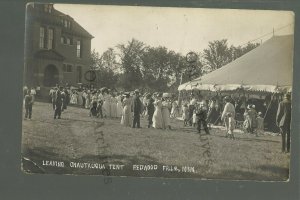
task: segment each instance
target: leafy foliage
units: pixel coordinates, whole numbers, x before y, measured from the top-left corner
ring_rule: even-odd
[[[254,43],[249,43],[245,46],[228,46],[228,43],[226,39],[209,42],[208,47],[201,52],[196,54],[198,58],[192,63],[187,62],[186,57],[179,53],[177,53],[162,46],[156,47],[149,46],[142,42],[134,39],[126,43],[117,45],[115,48],[110,48],[101,55],[93,49],[91,56],[92,69],[96,71],[97,75],[97,86],[102,87],[117,88],[121,90],[131,91],[137,88],[145,92],[163,91],[175,92],[180,84],[189,81],[221,67],[225,65],[257,47],[260,44]]]

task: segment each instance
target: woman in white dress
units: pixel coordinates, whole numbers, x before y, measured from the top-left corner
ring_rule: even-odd
[[[111,105],[110,107],[111,101],[111,97],[109,93],[107,92],[105,92],[103,96],[104,101],[103,103],[102,110],[103,108],[103,113],[104,117],[109,118],[111,117]]]
[[[85,108],[87,109],[91,108],[90,107],[91,102],[90,104],[91,101],[91,95],[89,89],[86,93],[85,98],[85,102],[86,100],[85,104]]]
[[[162,106],[161,95],[158,95],[154,103],[155,109],[153,116],[153,127],[159,129],[163,128],[163,126],[162,121],[163,123],[162,114],[162,110],[161,112]]]
[[[120,95],[116,97],[117,101],[117,116],[118,118],[122,117],[123,108],[121,100],[121,96]]]
[[[83,97],[82,99],[83,92],[82,91],[78,91],[77,101],[77,105],[82,106],[83,106]]]
[[[177,101],[173,101],[172,105],[171,116],[172,118],[176,118],[178,116],[179,112],[178,104]]]
[[[71,98],[71,99],[70,103],[73,104],[77,104],[77,95],[76,91],[72,91]]]
[[[117,100],[113,94],[111,97],[111,105],[110,103],[111,111],[111,117],[113,118],[117,118]]]
[[[162,128],[164,129],[168,128],[171,129],[170,122],[170,112],[169,110],[171,106],[171,103],[164,98],[162,102],[162,107],[161,111],[162,115]]]
[[[121,120],[121,124],[127,127],[131,127],[132,124],[131,103],[130,95],[129,94],[125,94],[125,98],[124,98],[122,103],[123,105],[123,111]]]

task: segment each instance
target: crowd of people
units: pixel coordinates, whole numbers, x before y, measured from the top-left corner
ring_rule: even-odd
[[[168,93],[146,93],[142,94],[138,89],[131,92],[120,92],[112,91],[108,88],[96,89],[72,89],[69,87],[53,87],[48,94],[50,98],[54,112],[54,119],[60,119],[63,111],[66,110],[68,105],[76,105],[88,109],[89,117],[118,119],[124,127],[141,128],[140,117],[147,118],[147,128],[166,129],[171,129],[171,118],[183,119],[183,126],[188,126],[195,127],[200,134],[202,128],[206,134],[210,134],[211,125],[225,125],[226,129],[225,136],[231,139],[235,139],[234,134],[234,129],[238,126],[248,133],[258,135],[264,132],[264,122],[267,110],[259,109],[251,100],[244,98],[235,99],[230,96],[221,96],[217,95],[208,99],[200,95],[189,95],[179,102],[177,97]],[[289,151],[290,145],[290,117],[291,113],[290,106],[290,95],[286,94],[284,99],[278,106],[275,123],[280,128],[280,132],[282,136],[282,141],[286,141],[282,146],[283,151]],[[27,89],[24,91],[25,119],[31,119],[32,115],[32,106],[37,92],[33,89]]]

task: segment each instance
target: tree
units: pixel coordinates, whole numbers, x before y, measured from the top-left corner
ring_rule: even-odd
[[[227,43],[227,39],[222,39],[224,40],[216,40],[212,42],[209,42],[208,48],[203,50],[203,56],[207,65],[210,67],[211,71],[213,71],[225,65],[230,62],[231,58],[231,56]]]
[[[232,57],[231,56],[231,61],[232,61],[238,58],[247,53],[255,48],[261,44],[257,43],[247,43],[247,45],[243,47],[241,46],[234,47],[233,45],[231,46],[229,50],[230,50]]]
[[[92,66],[91,64],[91,69],[95,71],[97,76],[96,83],[97,87],[108,87],[113,88],[115,87],[118,80],[118,75],[113,71],[117,68],[116,55],[111,47],[100,56],[100,54],[94,50],[92,51],[91,56],[91,60]]]
[[[249,43],[244,47],[238,46],[236,47],[232,45],[228,48],[227,39],[222,39],[224,40],[216,40],[212,42],[209,42],[208,48],[204,49],[203,52],[203,57],[205,65],[209,68],[209,71],[213,71],[223,66],[236,59],[250,51],[255,48],[260,44],[256,43]]]
[[[130,40],[127,44],[122,44],[116,45],[120,52],[119,55],[121,63],[120,63],[122,75],[121,73],[120,78],[119,85],[123,87],[124,89],[129,90],[133,90],[133,89],[141,87],[143,81],[142,78],[141,68],[142,66],[142,62],[141,58],[143,54],[145,46],[145,44],[135,39]]]

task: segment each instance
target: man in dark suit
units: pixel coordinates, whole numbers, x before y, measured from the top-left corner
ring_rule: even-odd
[[[280,130],[282,137],[282,152],[289,152],[290,150],[290,133],[291,115],[291,98],[290,94],[285,94],[284,99],[284,100],[280,102],[278,108],[276,117],[276,121],[277,125],[280,129]]]
[[[139,90],[136,89],[135,91],[135,95],[133,97],[132,112],[133,110],[133,126],[132,126],[134,129],[136,125],[138,129],[139,127],[140,129],[140,115],[142,111],[142,103],[139,97]]]
[[[148,122],[148,128],[152,127],[153,121],[154,120],[152,120],[155,109],[154,104],[154,100],[149,94],[149,97],[147,105]]]
[[[61,119],[62,104],[63,102],[63,94],[62,96],[63,87],[61,86],[60,85],[59,90],[56,91],[55,107],[54,118],[55,120],[57,116],[59,120],[60,119]]]

